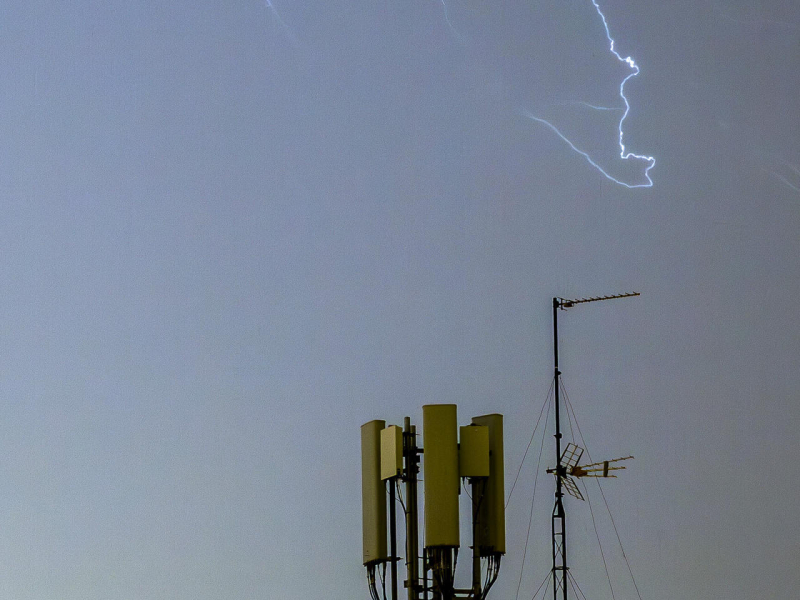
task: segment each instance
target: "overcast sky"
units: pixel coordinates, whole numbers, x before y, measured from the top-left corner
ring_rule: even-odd
[[[150,1],[26,0],[0,8],[0,255],[0,595],[15,600],[368,598],[361,553],[359,426],[372,419],[420,421],[423,403],[457,403],[461,425],[480,413],[506,415],[506,478],[513,481],[551,381],[551,300],[638,290],[642,297],[577,307],[560,315],[561,355],[565,386],[594,459],[633,455],[626,472],[603,486],[643,600],[794,598],[799,585],[800,323],[800,5],[794,0],[645,2],[598,0],[621,58],[631,56],[641,73],[624,84],[630,109],[623,124],[625,150],[655,160],[647,182],[647,159],[619,158],[620,82],[633,71],[610,52],[602,19],[590,0],[468,0]],[[511,599],[517,594],[536,470],[538,436],[507,509],[508,547],[493,597]],[[549,569],[552,439],[548,435],[539,471],[532,529],[519,598],[530,598]],[[567,499],[573,575],[590,598],[610,597],[587,504]],[[600,499],[592,505],[618,600],[637,598]],[[465,557],[456,577],[469,582]]]

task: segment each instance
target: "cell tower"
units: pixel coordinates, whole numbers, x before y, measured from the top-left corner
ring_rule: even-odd
[[[615,464],[633,456],[584,465],[578,464],[582,456],[583,449],[571,443],[561,452],[560,405],[560,394],[561,374],[558,357],[558,311],[568,309],[580,304],[629,297],[640,296],[636,292],[571,300],[557,297],[553,298],[554,389],[555,397],[555,414],[556,468],[546,471],[555,475],[556,482],[555,501],[551,520],[552,534],[551,540],[553,565],[552,572],[553,596],[554,600],[567,600],[568,589],[567,580],[568,575],[566,533],[566,518],[564,509],[562,488],[566,488],[567,492],[580,500],[584,499],[573,477],[616,477],[608,472],[626,468]]]
[[[484,600],[498,575],[501,557],[505,552],[504,468],[503,457],[503,416],[495,414],[474,417],[469,426],[457,427],[457,407],[453,404],[423,405],[424,450],[416,445],[416,428],[406,416],[403,429],[380,420],[371,421],[361,426],[362,473],[363,557],[371,598],[381,600],[377,580],[382,579],[382,598],[386,599],[386,567],[389,566],[391,600],[398,600],[397,577],[396,494],[403,482],[405,489],[403,505],[406,528],[405,561],[407,576],[405,583],[409,600]],[[472,586],[459,590],[454,583],[459,546],[459,497],[461,479],[466,479],[471,486],[472,560]],[[420,558],[419,546],[417,484],[421,456],[423,457],[425,522],[423,551]],[[387,544],[387,495],[388,499],[388,549]]]

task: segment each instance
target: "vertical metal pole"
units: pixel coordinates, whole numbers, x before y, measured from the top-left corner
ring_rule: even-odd
[[[479,510],[483,493],[482,488],[485,488],[485,484],[480,478],[472,478],[472,551],[473,552],[472,579],[473,598],[479,598],[481,591],[481,574],[480,555],[477,538]]]
[[[558,298],[553,298],[553,337],[554,359],[554,375],[556,462],[556,482],[555,503],[552,516],[552,523],[553,587],[554,600],[558,597],[558,588],[561,587],[563,600],[567,600],[567,563],[566,530],[565,516],[562,499],[562,478],[563,474],[561,462],[560,398],[560,374],[558,359],[558,337],[557,318],[560,302]]]
[[[418,600],[418,527],[417,504],[417,466],[416,427],[411,425],[409,417],[405,417],[404,422],[403,448],[405,463],[406,515],[406,556],[408,600]]]
[[[423,600],[429,600],[428,579],[428,570],[427,549],[423,547]]]
[[[397,600],[397,568],[396,545],[396,518],[395,495],[395,484],[396,480],[394,477],[387,480],[387,483],[390,489],[389,499],[390,505],[390,549],[392,596],[392,600]]]

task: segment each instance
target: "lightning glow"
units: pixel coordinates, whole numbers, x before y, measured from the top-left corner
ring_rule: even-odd
[[[545,125],[553,131],[575,151],[580,154],[603,175],[610,180],[620,185],[630,188],[653,187],[653,182],[649,175],[649,171],[655,166],[655,157],[625,151],[623,125],[630,111],[630,104],[624,92],[625,84],[632,78],[639,74],[640,70],[631,56],[623,57],[615,49],[615,40],[612,38],[607,20],[596,0],[591,1],[603,23],[610,51],[619,61],[625,63],[632,71],[621,81],[619,88],[619,94],[624,104],[623,113],[618,124],[618,129],[620,156],[624,161],[632,159],[646,161],[648,165],[643,173],[648,183],[636,184],[630,184],[617,179],[612,176],[603,169],[585,152],[579,149],[562,133],[551,123],[543,118],[537,117],[527,111],[523,111],[524,115],[529,118]],[[597,110],[614,110],[607,107],[599,107],[583,102],[579,103]]]
[[[714,10],[720,13],[722,17],[732,22],[743,25],[752,26],[756,26],[764,24],[776,26],[782,28],[797,30],[800,28],[797,24],[785,21],[774,19],[757,17],[743,18],[730,14],[720,6],[719,2],[713,1],[711,3]]]

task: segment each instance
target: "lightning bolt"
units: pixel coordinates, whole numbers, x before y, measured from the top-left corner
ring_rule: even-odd
[[[610,52],[621,62],[627,64],[631,71],[621,82],[619,88],[619,94],[624,104],[623,113],[618,124],[618,129],[620,156],[624,161],[632,159],[648,162],[643,175],[648,182],[640,184],[629,184],[613,177],[601,167],[585,152],[581,150],[550,122],[527,111],[522,111],[526,117],[545,125],[554,132],[576,152],[581,155],[604,176],[613,182],[628,188],[653,187],[653,182],[649,175],[649,171],[655,166],[655,157],[625,151],[623,125],[630,111],[630,104],[624,92],[625,84],[640,73],[639,68],[631,56],[623,57],[615,49],[615,41],[611,35],[607,19],[596,0],[591,1],[602,21],[609,44]],[[614,110],[608,107],[599,107],[583,102],[579,103],[597,110]]]

